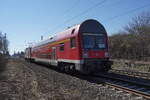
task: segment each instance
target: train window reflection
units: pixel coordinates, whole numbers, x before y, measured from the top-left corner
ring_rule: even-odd
[[[104,36],[102,36],[96,35],[98,36],[94,35],[84,35],[83,38],[83,47],[86,49],[104,49],[105,47],[105,40]]]

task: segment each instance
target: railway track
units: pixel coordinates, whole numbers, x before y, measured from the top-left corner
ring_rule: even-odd
[[[111,73],[115,73],[123,75],[128,75],[129,76],[141,78],[146,79],[150,79],[150,73],[145,72],[144,74],[144,72],[140,72],[127,70],[121,70],[114,69],[110,70]]]
[[[110,73],[105,74],[107,73],[103,74],[98,74],[94,75],[94,78],[95,80],[103,82],[110,87],[115,88],[115,89],[123,91],[127,93],[132,94],[139,97],[145,98],[146,100],[150,100],[150,84],[147,80],[147,83],[146,80],[143,84],[143,82],[133,78],[134,79],[130,79],[126,77],[120,76],[122,77],[119,77]]]
[[[92,80],[95,83],[99,83],[101,84],[102,82],[109,87],[118,91],[118,92],[122,92],[133,96],[134,95],[137,99],[134,99],[135,100],[150,100],[150,84],[149,80],[143,79],[141,79],[133,77],[122,75],[111,73],[101,73],[103,74],[98,74],[91,76],[87,76],[89,77],[80,75],[78,77],[82,79],[81,77],[83,77],[83,79],[85,79],[91,82]],[[128,100],[132,100],[132,99],[128,99]],[[139,99],[137,98],[141,98]]]

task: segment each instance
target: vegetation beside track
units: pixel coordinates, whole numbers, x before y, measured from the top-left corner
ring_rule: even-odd
[[[9,56],[8,47],[8,41],[6,35],[6,33],[4,34],[3,35],[1,31],[0,33],[0,77],[1,79],[1,74],[5,69],[5,67],[7,63],[7,57]]]
[[[112,69],[127,70],[131,71],[144,72],[150,72],[150,62],[139,61],[125,60],[118,60],[117,59],[113,60],[113,62]]]
[[[123,30],[117,33],[115,33],[111,36],[109,38],[109,42],[110,54],[112,59],[123,59],[139,61],[150,61],[150,12],[146,12],[148,13],[142,13],[141,15],[134,17],[132,21],[127,25],[123,28]]]

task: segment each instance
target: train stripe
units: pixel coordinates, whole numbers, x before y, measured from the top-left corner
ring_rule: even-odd
[[[36,62],[39,62],[48,63],[53,65],[57,65],[58,62],[63,62],[72,63],[79,64],[83,64],[85,62],[82,60],[77,60],[63,59],[52,60],[48,59],[38,58],[34,57],[33,60],[34,58]]]

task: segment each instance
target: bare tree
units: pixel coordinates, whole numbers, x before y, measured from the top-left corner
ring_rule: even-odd
[[[124,31],[118,33],[112,36],[110,36],[110,51],[112,55],[113,58],[131,59],[142,60],[150,60],[150,13],[143,13],[138,16],[134,18],[133,18],[132,22],[129,23],[124,29]]]
[[[148,13],[149,12],[144,12],[138,16],[134,18],[133,18],[132,22],[131,22],[125,27],[125,31],[130,34],[142,34],[145,35],[143,34],[149,35],[150,33],[149,34],[150,30],[150,12]]]
[[[8,41],[6,35],[6,33],[4,34],[3,35],[1,31],[0,33],[0,72],[2,72],[5,68],[5,66],[7,62],[6,55],[7,57],[9,53],[8,50]]]
[[[2,32],[0,32],[0,53],[6,55],[8,52],[8,47],[9,41],[8,43],[6,32],[3,36]]]

